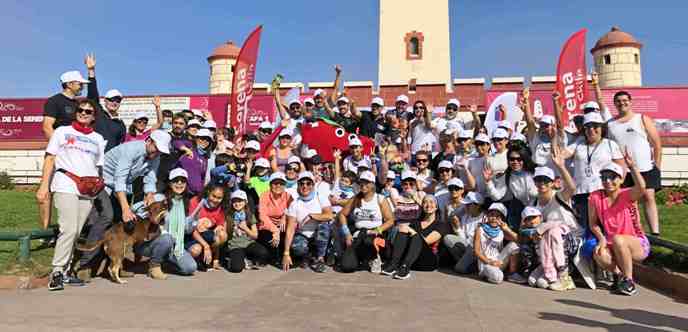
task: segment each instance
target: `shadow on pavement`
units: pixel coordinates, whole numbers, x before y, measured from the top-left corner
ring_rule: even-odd
[[[569,315],[556,313],[541,312],[539,318],[543,320],[558,321],[570,324],[588,327],[606,328],[609,331],[668,331],[666,330],[653,327],[660,327],[673,328],[679,330],[685,330],[688,326],[688,319],[686,318],[669,315],[636,309],[632,309],[614,308],[592,303],[575,300],[565,299],[554,300],[563,304],[595,310],[604,311],[609,313],[614,317],[628,322],[626,323],[612,324]]]

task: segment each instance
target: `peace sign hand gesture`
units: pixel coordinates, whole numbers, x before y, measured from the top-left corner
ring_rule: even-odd
[[[624,151],[624,156],[623,154],[624,160],[629,170],[633,169],[635,165],[632,157],[629,152],[628,148],[627,147]]]
[[[557,145],[556,144],[552,144],[551,149],[551,157],[554,164],[559,167],[564,167],[564,160],[563,156],[561,152],[561,148]]]

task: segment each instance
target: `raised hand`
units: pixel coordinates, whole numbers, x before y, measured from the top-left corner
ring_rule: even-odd
[[[161,100],[160,96],[155,96],[152,102],[156,109],[159,109],[161,104]]]
[[[341,160],[341,151],[338,149],[334,149],[333,154],[333,158],[334,156],[335,160]]]
[[[551,157],[554,164],[559,167],[562,168],[564,167],[564,160],[563,156],[561,152],[561,148],[556,144],[552,144],[551,149]]]
[[[336,65],[335,66],[335,70],[336,74],[341,74],[342,68],[340,67],[342,66],[338,64]]]
[[[482,171],[483,177],[485,181],[486,182],[492,181],[491,180],[493,175],[493,171],[491,167],[486,163],[485,164]]]
[[[597,86],[599,83],[599,77],[598,73],[594,70],[592,70],[591,73],[591,83],[593,86]]]
[[[628,148],[625,148],[623,156],[624,158],[624,160],[628,168],[631,169],[635,166],[633,159],[629,152]]]
[[[94,69],[96,65],[96,62],[95,55],[92,53],[86,55],[84,62],[88,70],[92,70]]]
[[[476,113],[478,110],[478,106],[475,104],[471,104],[469,107],[469,111],[472,113]]]
[[[522,94],[523,98],[527,101],[529,100],[530,94],[529,88],[524,88],[522,92]]]

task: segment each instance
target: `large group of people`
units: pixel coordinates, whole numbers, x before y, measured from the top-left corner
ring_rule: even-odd
[[[558,94],[553,93],[554,109],[537,119],[531,112],[529,90],[523,90],[520,104],[524,119],[515,123],[502,121],[487,129],[476,105],[463,106],[458,99],[448,99],[442,116],[434,117],[433,106],[401,94],[393,102],[376,96],[371,101],[355,100],[339,91],[341,68],[336,66],[335,88],[329,95],[317,89],[312,96],[282,102],[277,81],[272,86],[280,121],[262,123],[255,132],[238,133],[215,122],[209,112],[185,109],[176,113],[161,109],[159,97],[153,98],[158,121],[150,127],[146,113],[137,114],[128,129],[117,114],[124,97],[118,90],[109,90],[101,101],[96,81],[94,56],[86,56],[87,79],[76,70],[61,75],[62,91],[46,101],[43,130],[48,139],[42,181],[36,194],[46,226],[49,220],[51,203],[56,208],[59,227],[49,289],[62,290],[65,284],[82,285],[94,277],[104,256],[102,250],[81,253],[79,260],[73,258],[77,241],[97,242],[113,224],[123,223],[126,230],[145,216],[146,205],[165,200],[168,208],[164,218],[150,226],[146,240],[131,247],[135,264],[146,258],[150,278],[165,279],[168,273],[191,275],[199,271],[225,269],[233,273],[272,265],[286,271],[300,266],[321,273],[331,270],[346,273],[365,270],[397,279],[408,279],[413,271],[432,271],[447,265],[458,274],[474,274],[495,285],[505,280],[558,291],[575,289],[572,276],[581,275],[585,281],[595,283],[595,270],[608,272],[617,293],[635,295],[632,265],[649,255],[649,243],[640,224],[638,203],[643,204],[651,232],[660,232],[653,193],[660,188],[661,145],[651,118],[633,112],[631,95],[621,90],[614,95],[615,116],[603,105],[596,75],[592,75],[597,98],[572,119],[577,129],[567,130]],[[300,134],[304,125],[321,121],[338,126],[348,132],[348,149],[331,151],[333,162],[308,146]],[[363,138],[375,140],[374,150],[364,151]],[[86,99],[79,98],[84,84],[88,84]],[[369,101],[369,110],[355,106]],[[126,267],[119,276],[132,275]]]

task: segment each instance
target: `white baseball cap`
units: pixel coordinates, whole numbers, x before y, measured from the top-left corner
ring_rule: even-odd
[[[522,220],[527,218],[530,217],[537,216],[541,216],[542,214],[540,210],[532,206],[528,206],[524,208],[521,214],[521,218]]]
[[[290,106],[294,104],[303,105],[301,101],[298,99],[292,99],[292,100],[288,102],[290,103],[288,105]]]
[[[556,121],[555,117],[551,115],[543,115],[538,122],[543,123],[550,125],[554,125]]]
[[[202,128],[197,132],[196,137],[207,137],[213,140],[213,134],[210,130],[206,128]]]
[[[483,196],[480,193],[472,191],[467,193],[461,201],[462,204],[476,204],[480,205],[483,204],[484,200]]]
[[[386,178],[389,179],[396,179],[396,173],[393,171],[389,170],[387,173]]]
[[[315,105],[314,99],[312,97],[308,97],[304,99],[304,104],[308,104]]]
[[[288,160],[287,164],[290,164],[295,163],[299,164],[301,163],[301,159],[297,156],[292,156],[288,158]]]
[[[509,138],[509,134],[508,131],[502,128],[497,128],[497,129],[493,131],[492,136],[493,140],[495,138]]]
[[[142,119],[143,118],[148,119],[147,113],[142,111],[138,111],[140,112],[136,112],[135,115],[134,120]]]
[[[169,148],[171,140],[171,136],[166,132],[162,130],[154,130],[149,136],[154,143],[156,147],[161,153],[165,154],[169,154],[170,151]]]
[[[583,105],[583,109],[591,109],[600,110],[600,107],[598,103],[594,101],[589,101]]]
[[[402,181],[408,179],[416,179],[416,174],[413,172],[409,170],[404,170],[402,173],[401,179]]]
[[[318,155],[317,151],[313,149],[308,149],[305,153],[304,157],[307,159],[310,159]]]
[[[215,121],[211,120],[208,120],[204,122],[202,126],[203,128],[212,129],[217,129],[217,126]]]
[[[273,129],[272,123],[271,123],[268,121],[264,121],[259,125],[259,129]]]
[[[601,115],[597,112],[590,112],[586,114],[585,113],[583,124],[585,125],[589,123],[596,123],[603,124],[605,123]]]
[[[277,171],[279,172],[272,173],[269,178],[269,183],[272,183],[273,181],[280,180],[284,182],[286,182],[286,178],[285,173]]]
[[[323,95],[325,91],[322,89],[316,89],[314,92],[313,96],[315,97],[321,95],[322,93]]]
[[[500,203],[493,203],[489,206],[488,211],[495,210],[499,212],[505,217],[507,216],[507,209],[504,204]]]
[[[535,178],[539,176],[544,176],[550,179],[551,180],[555,180],[555,175],[554,171],[550,168],[545,166],[535,167],[533,178]]]
[[[518,132],[513,132],[510,139],[512,141],[518,141],[525,142],[527,141],[526,136]]]
[[[202,126],[201,122],[195,119],[192,119],[188,122],[187,127],[193,126],[191,125],[196,125],[200,127]]]
[[[452,186],[456,186],[462,188],[464,188],[464,184],[462,180],[458,178],[451,178],[447,183],[447,187]]]
[[[77,82],[84,83],[89,83],[89,80],[88,80],[84,78],[83,77],[79,71],[67,71],[60,76],[60,79],[61,83]]]
[[[342,102],[348,104],[349,104],[350,101],[349,100],[346,96],[343,96],[337,99],[337,103]]]
[[[250,141],[248,141],[244,147],[244,149],[251,149],[256,151],[260,151],[260,144],[258,141],[252,140]]]
[[[453,169],[453,166],[451,162],[447,160],[442,160],[438,165],[438,169],[444,168]]]
[[[358,137],[351,137],[353,138],[349,139],[349,146],[363,146],[363,145],[361,141]]]
[[[359,176],[359,180],[364,180],[370,182],[375,183],[375,178],[374,174],[370,171],[363,171]]]
[[[402,95],[397,96],[395,102],[404,102],[408,104],[409,102],[409,98],[407,96],[402,94]]]
[[[625,172],[623,167],[616,163],[612,162],[611,162],[605,165],[600,171],[601,172],[605,171],[609,171],[613,172],[617,174],[621,177],[623,178],[625,176]]]
[[[459,100],[455,98],[450,98],[446,105],[453,105],[457,107],[457,109],[460,108],[460,102]]]
[[[384,106],[384,102],[383,98],[379,97],[372,98],[371,105],[375,105]]]
[[[247,193],[242,190],[237,190],[233,192],[232,193],[230,198],[233,200],[234,199],[240,199],[246,201],[247,201]]]
[[[178,177],[182,177],[188,179],[188,175],[187,171],[182,168],[176,168],[172,170],[171,170],[168,177],[169,180],[172,180]]]
[[[472,138],[472,133],[470,130],[460,129],[458,135],[459,138],[468,139]]]
[[[255,161],[254,166],[255,167],[270,168],[270,164],[268,160],[265,158],[259,158]]]
[[[293,135],[293,130],[289,128],[284,128],[286,129],[281,130],[279,134],[279,136],[280,138],[286,136],[292,137]]]
[[[192,112],[194,116],[204,117],[203,112],[201,110],[195,109],[191,109],[191,113]]]
[[[476,136],[474,140],[477,142],[491,143],[490,138],[485,134],[481,133],[477,135]]]
[[[122,98],[123,98],[123,95],[119,90],[115,89],[110,89],[112,90],[108,90],[105,95],[105,98],[110,99],[117,97]]]
[[[297,181],[301,181],[303,179],[309,179],[314,181],[314,177],[312,173],[308,171],[304,171],[299,174],[298,179]]]

